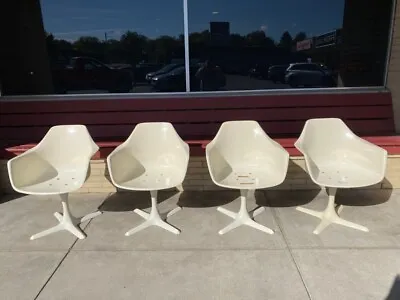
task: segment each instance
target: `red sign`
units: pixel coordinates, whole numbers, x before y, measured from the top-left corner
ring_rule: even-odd
[[[299,51],[311,49],[312,43],[312,39],[308,39],[301,41],[297,42],[296,46],[296,50]]]

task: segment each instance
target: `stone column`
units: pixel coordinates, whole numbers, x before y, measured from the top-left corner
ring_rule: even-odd
[[[394,24],[392,41],[388,71],[387,83],[387,87],[391,90],[392,94],[395,124],[397,133],[400,134],[400,0],[397,0],[395,16]]]
[[[51,73],[47,50],[44,28],[42,18],[41,8],[39,0],[21,0],[17,1],[4,1],[0,4],[1,18],[7,21],[7,26],[1,26],[0,30],[2,42],[1,46],[3,55],[0,59],[1,69],[2,91],[2,95],[18,95],[49,94],[53,93]]]

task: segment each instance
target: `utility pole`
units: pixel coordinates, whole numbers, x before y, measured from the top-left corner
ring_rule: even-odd
[[[105,38],[106,43],[108,39],[107,36],[107,32],[104,33],[105,37]]]

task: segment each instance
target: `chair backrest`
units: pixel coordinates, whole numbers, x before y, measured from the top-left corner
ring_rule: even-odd
[[[167,122],[148,122],[137,124],[128,139],[124,142],[124,146],[129,147],[133,152],[136,158],[142,163],[153,162],[157,160],[167,161],[172,160],[177,163],[176,159],[182,161],[183,165],[186,165],[189,159],[189,145],[183,141],[176,131],[172,124]]]
[[[331,156],[333,151],[338,151],[351,141],[351,139],[356,136],[345,123],[341,119],[335,118],[320,118],[318,119],[311,119],[307,121],[299,138],[296,142],[295,145],[303,154],[308,155],[313,158],[324,156]]]
[[[232,121],[224,122],[221,126],[215,137],[210,145],[216,147],[220,153],[229,163],[240,160],[244,160],[248,161],[256,158],[254,154],[264,150],[268,146],[274,147],[274,141],[269,138],[257,121],[245,120],[247,121]]]
[[[60,125],[49,128],[50,129],[38,145],[36,151],[53,166],[56,167],[68,165],[78,165],[84,163],[88,163],[90,159],[99,149],[91,137],[85,125]]]

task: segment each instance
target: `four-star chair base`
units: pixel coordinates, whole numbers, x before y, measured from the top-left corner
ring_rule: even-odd
[[[368,232],[368,228],[345,220],[339,217],[339,215],[343,208],[344,207],[340,205],[336,206],[335,203],[335,197],[337,188],[326,188],[329,197],[329,201],[327,206],[325,210],[321,212],[301,207],[296,207],[297,210],[321,219],[321,222],[313,232],[313,233],[317,235],[321,233],[326,227],[333,223],[337,224],[358,230]]]
[[[61,214],[58,212],[54,213],[54,215],[59,222],[59,224],[55,226],[43,231],[31,236],[30,240],[34,240],[48,235],[56,232],[64,230],[68,231],[80,239],[85,239],[86,235],[79,227],[78,225],[86,221],[95,218],[103,213],[99,211],[91,213],[81,218],[77,218],[72,215],[69,208],[68,199],[68,194],[60,194],[63,209],[63,213]]]
[[[254,221],[253,218],[263,212],[265,209],[264,207],[260,207],[254,211],[253,216],[250,216],[246,206],[247,198],[250,194],[253,198],[255,190],[241,190],[241,197],[240,195],[241,202],[241,206],[239,212],[235,213],[226,209],[222,207],[218,207],[217,210],[222,213],[234,219],[232,223],[227,226],[219,231],[219,234],[222,235],[242,225],[246,225],[264,232],[270,234],[274,234],[273,230]]]
[[[151,209],[150,214],[144,211],[139,209],[135,209],[134,212],[146,220],[140,225],[132,229],[125,233],[126,237],[134,234],[151,226],[155,225],[175,234],[179,234],[180,230],[169,224],[164,220],[173,215],[182,209],[181,207],[177,207],[168,213],[165,218],[162,218],[158,210],[157,205],[157,191],[151,191]],[[181,191],[174,196],[180,197]]]

